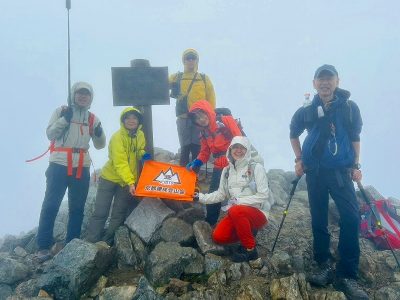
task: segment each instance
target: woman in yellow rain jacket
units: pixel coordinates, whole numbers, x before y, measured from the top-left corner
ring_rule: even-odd
[[[105,241],[109,244],[113,243],[114,234],[116,229],[123,223],[125,219],[137,205],[137,200],[133,198],[138,177],[138,166],[140,160],[144,161],[150,159],[150,155],[145,152],[145,136],[141,129],[142,119],[142,115],[139,110],[133,107],[130,107],[123,110],[120,117],[121,127],[118,131],[113,134],[109,144],[109,159],[101,171],[97,192],[94,212],[89,222],[86,238],[89,242]],[[108,228],[104,232],[104,226],[109,214],[112,201],[113,202],[112,211]]]

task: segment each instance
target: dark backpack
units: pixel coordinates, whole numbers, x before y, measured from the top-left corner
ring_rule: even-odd
[[[217,108],[215,109],[216,117],[217,121],[223,123],[222,116],[232,116],[232,113],[230,109],[228,108]],[[242,126],[240,118],[236,118],[235,120],[243,136],[247,136],[246,135],[243,130],[243,126]]]
[[[365,203],[361,208],[361,214],[360,233],[362,237],[369,239],[373,242],[378,249],[382,250],[386,250],[390,249],[388,242],[392,249],[400,249],[400,217],[391,202],[387,200],[378,200],[373,202],[371,208]],[[375,218],[371,211],[372,208],[379,220]],[[382,229],[377,226],[377,222],[380,222]]]

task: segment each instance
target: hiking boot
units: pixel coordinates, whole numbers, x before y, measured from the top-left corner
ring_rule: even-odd
[[[35,257],[34,257],[37,262],[42,263],[50,259],[51,259],[52,256],[49,249],[43,249],[41,250],[40,250],[36,253]]]
[[[329,284],[333,282],[334,276],[332,265],[328,263],[325,263],[318,266],[318,270],[315,272],[307,276],[307,281],[311,284],[320,287],[325,287]]]
[[[247,261],[256,260],[259,256],[256,248],[252,249],[254,250],[248,251],[247,249],[243,249],[243,251],[237,252],[232,255],[232,261],[235,262],[243,262]]]
[[[336,290],[341,291],[344,293],[348,300],[368,300],[369,298],[365,291],[361,288],[355,279],[349,278],[337,278],[334,283],[334,286]]]

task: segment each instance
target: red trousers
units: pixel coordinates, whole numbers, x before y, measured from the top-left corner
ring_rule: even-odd
[[[223,244],[228,244],[240,241],[240,242],[244,248],[249,249],[254,248],[256,244],[255,238],[251,230],[259,230],[268,222],[264,214],[258,209],[253,207],[242,205],[235,205],[229,209],[227,215],[217,224],[213,234],[213,239],[216,243]]]

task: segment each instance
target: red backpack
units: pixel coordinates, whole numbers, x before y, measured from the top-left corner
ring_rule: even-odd
[[[371,203],[371,208],[365,203],[361,208],[361,217],[360,230],[361,236],[369,239],[374,242],[377,248],[381,250],[386,250],[390,249],[388,242],[392,249],[400,249],[400,217],[392,203],[388,200],[378,200]],[[376,220],[375,216],[371,213],[372,208],[379,220]],[[382,228],[380,229],[376,222],[380,222]]]

